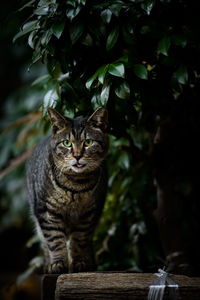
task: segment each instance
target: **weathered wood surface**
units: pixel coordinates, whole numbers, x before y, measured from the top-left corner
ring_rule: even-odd
[[[158,277],[152,274],[124,273],[98,272],[96,273],[84,273],[64,274],[59,276],[56,283],[55,300],[65,300],[78,299],[91,300],[100,299],[104,300],[111,299],[115,300],[120,299],[132,300],[147,299],[150,284]],[[200,278],[192,278],[185,276],[174,275],[170,277],[179,285],[179,299],[186,300],[200,300]],[[169,299],[168,294],[168,288],[166,288],[164,299]]]

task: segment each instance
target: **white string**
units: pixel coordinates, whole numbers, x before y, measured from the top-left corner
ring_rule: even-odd
[[[162,300],[164,295],[165,288],[166,286],[171,289],[169,289],[169,299],[172,300],[177,300],[178,298],[178,290],[179,286],[170,278],[168,273],[161,269],[158,269],[158,273],[153,274],[159,277],[155,279],[149,287],[148,300]]]

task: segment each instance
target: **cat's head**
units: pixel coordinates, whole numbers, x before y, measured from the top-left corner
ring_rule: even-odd
[[[106,132],[107,124],[107,110],[101,107],[100,107],[88,118],[79,118],[73,119],[63,116],[54,109],[48,107],[48,112],[52,125],[52,135],[51,142],[52,152],[56,166],[65,174],[77,174],[87,173],[93,171],[99,167],[101,163],[105,158],[108,148],[108,137]]]

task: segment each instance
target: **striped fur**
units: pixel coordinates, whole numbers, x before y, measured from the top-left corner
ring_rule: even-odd
[[[36,225],[37,231],[41,238],[44,250],[45,258],[45,272],[52,273],[72,272],[87,271],[93,270],[95,266],[92,241],[95,228],[101,215],[105,199],[107,180],[105,165],[104,161],[108,150],[108,138],[106,133],[107,121],[107,111],[101,107],[88,118],[82,119],[70,119],[59,114],[56,110],[49,108],[48,111],[52,125],[52,135],[46,138],[37,146],[27,164],[27,186],[32,214]],[[66,247],[66,238],[69,237],[70,243],[68,254]],[[67,141],[71,143],[71,147],[66,147],[63,141]],[[85,140],[92,140],[92,144],[87,146]]]

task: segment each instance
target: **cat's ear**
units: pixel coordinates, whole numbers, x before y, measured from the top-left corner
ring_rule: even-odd
[[[48,107],[47,110],[48,113],[51,121],[52,126],[52,130],[53,134],[56,134],[59,130],[63,130],[62,129],[67,127],[68,126],[70,121],[59,113],[54,109],[50,107]]]
[[[87,120],[87,124],[88,124],[93,127],[98,128],[99,128],[103,131],[105,131],[107,129],[108,123],[108,113],[106,109],[102,107],[99,107]]]

